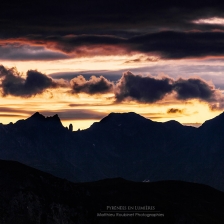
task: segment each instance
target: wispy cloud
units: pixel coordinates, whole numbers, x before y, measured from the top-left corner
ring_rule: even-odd
[[[43,61],[50,60],[67,59],[70,57],[66,54],[58,51],[46,49],[46,47],[44,46],[32,46],[31,44],[27,43],[10,43],[10,41],[3,41],[2,44],[0,40],[0,58],[1,60],[20,61],[29,61],[34,60]]]

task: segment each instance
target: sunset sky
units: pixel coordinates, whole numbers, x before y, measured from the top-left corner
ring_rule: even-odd
[[[66,127],[71,122],[75,130],[88,128],[93,122],[98,121],[111,112],[126,112],[133,111],[153,120],[162,122],[170,120],[176,120],[184,124],[198,125],[222,112],[224,107],[224,3],[213,1],[165,1],[160,0],[154,1],[99,0],[65,1],[9,1],[2,3],[0,17],[0,89],[1,93],[0,118],[0,123],[6,124],[21,119],[25,119],[37,111],[46,116],[50,116],[57,113]]]

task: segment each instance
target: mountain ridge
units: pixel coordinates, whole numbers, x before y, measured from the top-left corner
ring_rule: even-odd
[[[224,143],[223,139],[224,131],[224,126],[220,125],[216,128],[216,124],[224,116],[212,119],[200,128],[195,128],[182,125],[175,121],[171,121],[162,123],[152,121],[132,112],[122,114],[112,113],[100,121],[93,124],[90,128],[79,131],[70,131],[61,124],[60,118],[56,114],[52,117],[45,117],[39,113],[36,113],[26,120],[21,120],[13,124],[1,125],[0,132],[0,159],[15,160],[62,178],[65,178],[71,181],[86,182],[109,178],[121,177],[129,180],[140,181],[147,179],[151,181],[170,180],[178,180],[194,182],[206,184],[224,191],[223,165],[224,153]]]

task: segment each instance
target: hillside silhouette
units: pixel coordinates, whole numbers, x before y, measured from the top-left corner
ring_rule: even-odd
[[[14,160],[65,179],[75,182],[83,182],[100,180],[100,179],[121,177],[133,181],[142,181],[146,179],[151,181],[172,180],[179,180],[205,184],[220,190],[224,191],[224,143],[223,139],[224,133],[224,112],[215,118],[205,122],[201,127],[197,128],[182,125],[175,121],[170,121],[162,123],[152,121],[132,112],[120,114],[118,113],[111,113],[100,121],[92,124],[88,129],[79,131],[73,131],[69,130],[63,126],[57,114],[52,117],[45,117],[38,112],[25,120],[19,120],[14,124],[0,125],[0,159],[10,160]]]
[[[95,182],[81,183],[73,183],[66,180],[58,178],[46,173],[13,161],[8,161],[0,160],[0,175],[1,179],[0,204],[0,224],[13,224],[17,223],[24,224],[45,224],[66,223],[70,224],[81,223],[97,224],[102,223],[118,223],[137,224],[141,223],[170,224],[179,224],[183,223],[194,224],[207,224],[209,223],[224,224],[224,193],[205,185],[178,181],[165,181],[150,183],[144,183],[128,181],[121,178],[107,179]],[[128,213],[128,206],[134,206],[130,214],[139,214],[132,217],[120,217],[116,215],[115,217],[101,217],[97,216],[98,213],[121,214]],[[122,212],[113,212],[107,206],[122,206]],[[148,214],[161,215],[154,217],[143,217],[138,215],[141,214],[150,215]]]

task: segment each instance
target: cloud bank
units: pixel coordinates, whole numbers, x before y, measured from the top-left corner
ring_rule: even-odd
[[[113,82],[102,76],[97,77],[92,75],[87,81],[82,75],[80,75],[68,81],[63,79],[54,79],[35,70],[30,70],[26,73],[26,77],[24,77],[14,68],[8,69],[3,66],[0,66],[0,78],[1,82],[0,85],[3,96],[12,95],[22,97],[31,97],[42,93],[48,89],[66,88],[68,94],[77,94],[84,93],[90,95],[97,95],[109,93],[113,93],[115,102],[118,103],[133,101],[139,103],[152,104],[162,100],[167,96],[171,96],[173,100],[184,101],[195,99],[208,103],[212,110],[224,108],[224,98],[222,92],[213,85],[200,78],[196,77],[184,79],[182,78],[174,79],[168,76],[163,76],[157,77],[149,75],[145,76],[132,74],[130,71],[125,72],[117,82]],[[169,113],[173,113],[178,111],[170,110]]]
[[[194,23],[194,21],[201,19],[207,19],[210,17],[223,17],[224,4],[218,0],[208,1],[199,1],[188,0],[187,2],[158,0],[153,2],[149,1],[128,1],[119,1],[119,5],[113,0],[108,0],[106,5],[103,0],[96,0],[93,2],[85,0],[81,1],[67,1],[69,2],[59,1],[55,2],[50,0],[47,2],[42,0],[30,2],[26,4],[21,4],[16,0],[2,2],[2,7],[5,11],[0,14],[0,19],[5,22],[0,24],[1,30],[6,30],[5,36],[34,34],[44,33],[52,35],[56,33],[65,33],[70,34],[74,32],[79,33],[99,33],[105,30],[105,33],[122,33],[122,30],[127,36],[128,30],[131,34],[131,29],[138,33],[138,30],[157,31],[161,28],[165,28],[171,30],[175,28],[179,30],[200,29],[200,30],[221,27],[216,24],[207,24]],[[17,28],[15,26],[15,20]]]
[[[0,38],[0,54],[2,51],[0,58],[14,60],[32,60],[50,60],[83,57],[89,56],[88,57],[108,55],[120,55],[141,53],[146,55],[145,58],[139,58],[125,63],[144,62],[150,61],[151,62],[157,61],[160,59],[172,59],[195,58],[197,57],[202,58],[208,56],[224,56],[224,48],[223,43],[224,35],[224,31],[208,32],[198,32],[164,31],[160,31],[158,32],[136,35],[132,37],[121,37],[113,35],[99,35],[91,34],[69,35],[62,36],[56,35],[51,36],[39,35],[31,35],[24,37],[14,38],[5,40]]]
[[[86,93],[90,95],[98,94],[102,94],[110,92],[113,90],[113,83],[108,80],[102,76],[99,77],[93,76],[92,75],[88,81],[81,75],[77,76],[79,77],[73,78],[70,82],[70,83],[72,90],[71,92],[76,94],[77,93]]]
[[[168,78],[164,77],[161,79],[157,79],[153,77],[149,76],[145,77],[139,75],[135,75],[130,72],[126,72],[119,81],[116,87],[116,91],[115,96],[118,102],[127,99],[133,99],[140,102],[149,103],[153,103],[157,101],[162,99],[166,94],[171,93],[172,89],[172,80]]]
[[[62,80],[55,80],[50,77],[35,70],[29,70],[26,75],[25,79],[15,68],[7,69],[3,66],[1,64],[0,69],[1,86],[3,96],[11,95],[15,96],[28,97],[34,96],[34,95],[43,93],[46,89],[53,88],[63,87],[67,86],[67,85],[66,81]]]
[[[167,95],[173,93],[176,100],[180,100],[184,101],[194,99],[210,103],[214,103],[222,101],[224,99],[222,94],[220,90],[215,88],[215,86],[199,78],[190,78],[186,79],[180,78],[175,80],[167,76],[159,77],[135,75],[130,72],[125,72],[117,84],[115,88],[115,97],[118,102],[133,100],[138,102],[145,103],[154,103],[158,101],[163,99]]]
[[[223,52],[224,25],[223,27],[224,15],[224,3],[216,0],[212,1],[189,0],[186,2],[173,0],[168,2],[164,0],[150,1],[128,1],[120,1],[118,5],[114,0],[108,0],[106,5],[103,0],[96,0],[93,2],[85,0],[72,2],[52,1],[31,1],[26,5],[14,0],[2,2],[2,7],[5,11],[0,14],[0,21],[5,21],[0,24],[1,33],[0,38],[0,58],[14,60],[30,60],[31,57],[34,60],[52,60],[61,58],[78,57],[100,55],[114,55],[138,52],[160,57],[166,59],[173,59],[194,57],[215,56],[224,56]]]

